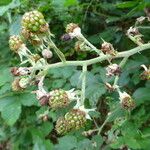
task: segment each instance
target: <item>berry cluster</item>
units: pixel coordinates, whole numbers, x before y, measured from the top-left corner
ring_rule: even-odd
[[[36,11],[31,11],[24,14],[21,21],[22,27],[21,35],[17,35],[11,36],[9,41],[10,49],[15,52],[19,55],[22,63],[20,64],[28,63],[28,61],[31,65],[31,67],[15,67],[11,69],[12,74],[16,77],[12,84],[12,90],[16,92],[17,91],[22,91],[26,89],[30,85],[37,85],[38,90],[31,92],[35,93],[38,100],[41,106],[46,105],[55,110],[66,107],[74,100],[78,101],[77,102],[76,106],[69,112],[64,116],[66,117],[59,118],[56,124],[56,130],[58,134],[64,134],[74,129],[78,129],[84,126],[86,122],[88,111],[85,109],[80,110],[80,92],[72,90],[66,91],[62,89],[56,89],[49,92],[46,91],[43,86],[44,79],[46,75],[47,71],[44,69],[38,69],[44,66],[48,64],[46,60],[52,58],[53,54],[48,48],[53,48],[56,53],[63,62],[65,57],[63,55],[56,46],[51,39],[52,34],[50,32],[48,23],[45,21],[44,17],[40,12],[35,10]],[[65,30],[69,33],[73,34],[68,37],[80,35],[80,29],[76,24],[70,23]],[[31,53],[31,51],[27,48],[25,42],[28,41],[34,45],[39,46],[39,51],[40,49],[41,54],[36,53],[36,54]],[[36,74],[37,69],[38,70],[38,74]],[[73,33],[75,30],[75,34]],[[47,114],[46,117],[47,119]]]
[[[79,129],[85,125],[86,123],[86,113],[83,111],[79,109],[74,109],[72,110],[66,114],[64,118],[62,117],[59,118],[56,123],[56,128],[55,126],[57,133],[62,135],[70,131]]]
[[[44,18],[44,16],[39,11],[35,10],[36,11],[31,11],[24,14],[22,20],[21,24],[22,24],[23,31],[26,31],[27,33],[31,32],[36,33],[42,33],[47,32],[49,28],[48,29],[48,25]]]
[[[76,51],[84,51],[95,52],[99,57],[90,60],[80,61],[66,61],[65,57],[61,51],[56,46],[52,39],[53,35],[50,32],[49,26],[44,17],[39,11],[36,10],[25,13],[23,16],[21,22],[22,26],[22,30],[20,35],[14,35],[10,37],[9,44],[11,50],[19,55],[22,65],[27,63],[27,67],[15,67],[10,70],[15,77],[15,78],[12,84],[12,88],[15,92],[24,90],[30,85],[37,85],[37,90],[31,92],[34,93],[41,106],[46,105],[48,109],[40,118],[46,121],[48,120],[48,114],[49,108],[55,111],[58,109],[67,107],[73,101],[75,101],[75,106],[68,112],[64,116],[59,117],[56,123],[55,129],[58,134],[62,135],[74,130],[77,130],[85,126],[87,119],[91,119],[89,115],[89,111],[95,111],[95,109],[85,109],[84,104],[85,99],[86,79],[87,66],[93,64],[102,60],[107,60],[111,64],[106,67],[106,77],[112,78],[115,76],[114,84],[112,85],[106,82],[105,84],[107,89],[111,92],[117,91],[119,95],[120,103],[121,107],[126,110],[131,111],[135,106],[135,102],[129,94],[125,92],[121,92],[120,88],[117,82],[119,77],[122,72],[122,67],[125,62],[130,55],[125,56],[125,60],[123,60],[120,64],[112,63],[112,59],[116,57],[117,58],[123,56],[118,54],[112,45],[103,40],[103,42],[100,49],[98,49],[93,45],[85,38],[81,32],[81,28],[77,24],[73,23],[68,24],[66,28],[66,34],[62,36],[62,41],[67,41],[76,38],[77,40],[75,47]],[[51,91],[45,90],[44,85],[44,80],[47,74],[49,68],[63,66],[71,64],[70,65],[82,66],[82,90],[80,91],[72,89],[67,91],[62,89],[55,89]],[[132,39],[135,43],[139,45],[144,44],[141,38],[142,36],[137,29],[132,27],[127,32],[128,37]],[[62,62],[54,64],[49,64],[47,60],[52,58],[53,54],[51,50],[55,52]],[[141,75],[142,79],[146,80],[150,80],[150,70],[143,64],[144,71]],[[28,40],[38,50],[33,53],[28,49],[26,45]]]

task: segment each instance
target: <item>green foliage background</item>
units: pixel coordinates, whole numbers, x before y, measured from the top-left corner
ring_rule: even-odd
[[[80,60],[93,58],[96,55],[82,52],[83,53],[74,52],[74,41],[67,43],[60,40],[61,35],[65,32],[65,25],[71,22],[78,23],[82,29],[82,31],[89,41],[98,47],[100,47],[102,38],[108,42],[111,42],[118,51],[122,51],[127,50],[136,46],[126,36],[126,31],[130,26],[134,24],[136,18],[144,14],[144,7],[150,7],[150,0],[134,0],[130,1],[122,0],[41,0],[2,0],[0,3],[0,59],[0,110],[0,149],[22,150],[26,149],[41,150],[96,150],[103,149],[105,150],[129,148],[135,150],[149,150],[150,144],[150,81],[141,81],[139,77],[142,71],[139,66],[142,64],[150,65],[150,53],[148,50],[139,54],[132,56],[127,63],[121,75],[119,82],[120,86],[134,97],[137,107],[133,110],[129,119],[124,120],[127,114],[120,107],[118,103],[119,101],[117,93],[108,93],[105,88],[104,84],[106,81],[113,82],[112,78],[108,80],[105,76],[105,70],[104,66],[108,64],[105,62],[94,65],[89,68],[86,91],[87,107],[98,107],[97,112],[91,114],[99,126],[105,121],[108,112],[112,112],[112,116],[100,135],[94,134],[88,137],[86,137],[81,134],[84,129],[69,134],[62,137],[59,137],[55,132],[53,128],[58,117],[66,112],[68,108],[57,111],[56,112],[51,110],[49,114],[49,121],[44,122],[38,117],[46,108],[40,106],[35,98],[35,96],[30,93],[34,88],[29,89],[22,93],[14,93],[11,89],[11,83],[13,79],[10,73],[10,67],[19,65],[18,57],[10,52],[8,44],[9,35],[18,34],[20,30],[20,24],[21,16],[27,11],[37,9],[43,13],[50,26],[51,32],[55,34],[55,41],[67,58],[69,60],[75,59]],[[62,88],[67,90],[71,88],[80,88],[80,80],[78,79],[81,73],[80,68],[70,67],[49,70],[45,83],[49,90],[57,88]],[[145,42],[148,42],[150,38],[150,30],[140,30],[144,36]],[[93,122],[89,122],[85,129],[86,130],[92,129],[96,126]],[[59,60],[54,56],[50,63],[56,62]]]

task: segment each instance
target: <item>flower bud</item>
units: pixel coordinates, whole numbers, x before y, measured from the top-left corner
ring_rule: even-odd
[[[112,44],[104,41],[101,46],[101,49],[104,54],[109,54],[115,56],[116,52],[113,47]]]
[[[20,78],[19,82],[19,86],[24,89],[28,87],[27,86],[29,83],[29,78],[27,77],[22,77],[24,78]]]
[[[47,105],[50,97],[47,95],[43,95],[45,96],[42,96],[39,100],[41,106]]]
[[[81,41],[77,41],[75,44],[75,50],[78,51],[90,51],[92,49],[90,47],[85,44],[85,43]]]
[[[121,97],[119,97],[122,108],[128,110],[132,110],[135,106],[135,102],[131,97],[130,95],[125,92],[121,93],[120,91],[119,96]]]
[[[18,67],[14,67],[12,68],[11,69],[11,73],[15,76],[21,76],[28,75],[29,74],[31,70],[29,68],[25,67],[21,67],[17,68]]]
[[[53,57],[53,55],[52,51],[48,50],[49,49],[45,49],[42,51],[42,55],[45,59],[49,59]]]
[[[150,66],[149,69],[144,65],[140,65],[144,68],[144,72],[140,75],[142,80],[150,80]]]
[[[116,88],[112,85],[108,83],[105,83],[106,89],[110,92],[111,92],[115,91]]]
[[[27,86],[29,82],[29,79],[27,78],[16,78],[12,83],[12,90],[15,91],[20,91],[24,90]]]
[[[119,65],[115,64],[113,64],[109,65],[106,69],[107,73],[105,74],[108,76],[116,76],[121,74],[121,69]]]
[[[136,19],[137,23],[142,24],[146,18],[147,17],[142,16]]]
[[[82,39],[81,29],[78,25],[74,23],[71,23],[67,25],[66,30],[66,31],[71,37],[72,38],[77,37],[75,38]]]
[[[61,38],[62,41],[68,41],[72,39],[72,37],[68,34],[64,34]]]
[[[134,27],[130,27],[127,32],[127,35],[132,35],[133,36],[141,34],[140,33],[138,29],[139,28]]]
[[[71,23],[67,25],[66,28],[66,32],[69,33],[73,33],[75,31],[73,30],[80,27],[78,25],[74,23]]]

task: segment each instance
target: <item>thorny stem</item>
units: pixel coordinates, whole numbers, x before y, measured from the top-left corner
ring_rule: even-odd
[[[98,134],[99,136],[101,132],[104,126],[105,126],[109,119],[109,116],[104,122],[98,129]]]
[[[87,64],[83,65],[82,70],[82,90],[81,101],[81,105],[84,105],[85,97],[86,81],[86,77],[87,69],[87,65],[85,65]]]
[[[111,114],[109,115],[108,116],[101,126],[100,127],[96,129],[90,130],[90,132],[98,132],[98,134],[99,136],[103,128],[106,124],[106,122],[107,124],[110,118]]]
[[[148,44],[144,44],[135,48],[133,48],[133,49],[122,52],[117,53],[116,56],[106,55],[99,56],[99,57],[87,60],[79,61],[72,61],[60,62],[52,64],[49,64],[45,66],[35,68],[38,70],[39,69],[46,69],[55,68],[67,66],[81,66],[86,65],[88,66],[93,64],[98,63],[111,58],[115,59],[116,58],[129,57],[135,54],[145,50],[150,49],[150,43],[146,43]]]

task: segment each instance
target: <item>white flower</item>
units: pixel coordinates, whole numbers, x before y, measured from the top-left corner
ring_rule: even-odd
[[[42,52],[42,56],[47,59],[52,58],[53,54],[49,49],[44,49]]]

